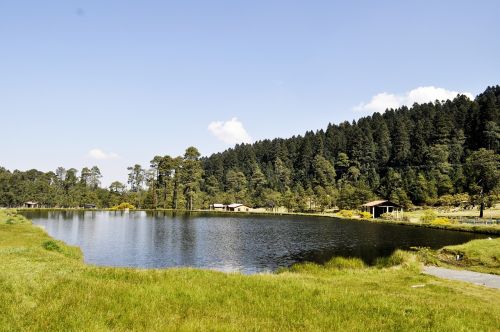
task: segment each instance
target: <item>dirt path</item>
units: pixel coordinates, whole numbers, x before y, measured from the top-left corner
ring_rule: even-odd
[[[500,276],[489,274],[460,270],[455,270],[437,267],[431,266],[424,266],[423,273],[446,279],[457,280],[472,283],[477,285],[481,285],[486,287],[500,289]]]

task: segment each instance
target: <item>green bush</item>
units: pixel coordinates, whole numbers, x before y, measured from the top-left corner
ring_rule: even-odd
[[[470,200],[470,196],[466,193],[462,193],[464,194],[457,194],[453,195],[447,194],[440,197],[439,198],[436,203],[437,204],[441,206],[451,206],[458,207],[462,205],[467,204]]]
[[[392,213],[384,213],[380,215],[380,218],[386,220],[395,220],[396,218],[396,216]]]
[[[130,203],[125,202],[118,205],[112,207],[111,210],[117,211],[120,210],[134,210],[136,209],[134,205],[130,204]]]
[[[50,251],[62,252],[61,248],[60,247],[55,241],[51,240],[47,241],[46,240],[43,244],[42,242],[42,247],[47,250]]]
[[[372,218],[372,214],[368,212],[364,211],[360,211],[362,212],[359,212],[359,216],[363,219],[370,219]]]
[[[421,217],[420,216],[420,221],[424,223],[430,223],[435,219],[437,218],[437,214],[434,210],[430,209],[427,210],[426,209]]]
[[[442,206],[450,206],[454,205],[454,197],[451,195],[447,194],[440,197],[439,198],[437,203]]]
[[[438,217],[440,218],[436,218],[433,220],[431,222],[432,225],[447,225],[452,224],[451,220],[447,218],[443,217]]]
[[[337,214],[341,216],[341,217],[348,218],[352,218],[354,216],[354,212],[351,210],[342,210],[337,213]]]

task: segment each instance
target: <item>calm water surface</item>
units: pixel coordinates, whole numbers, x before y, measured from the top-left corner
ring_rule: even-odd
[[[390,255],[396,248],[407,249],[413,246],[424,246],[436,249],[446,245],[463,243],[473,239],[487,237],[479,234],[467,233],[327,218],[292,216],[246,216],[160,212],[116,212],[94,211],[89,212],[47,211],[32,211],[24,213],[36,224],[43,226],[52,237],[80,247],[83,251],[85,262],[96,265],[147,268],[191,267],[250,273],[272,271],[280,267],[287,267],[295,263],[307,261],[323,263],[334,256],[359,257],[369,264],[378,257]]]

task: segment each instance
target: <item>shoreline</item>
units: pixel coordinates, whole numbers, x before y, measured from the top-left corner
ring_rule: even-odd
[[[185,210],[163,209],[136,209],[129,212],[162,212],[185,213],[202,213],[225,216],[267,216],[294,216],[315,217],[345,220],[372,223],[380,223],[404,226],[413,227],[420,227],[445,230],[463,232],[483,234],[500,236],[500,228],[492,225],[480,225],[460,224],[438,225],[410,222],[399,220],[371,219],[349,218],[339,216],[329,213],[313,213],[291,212],[255,212],[257,211],[241,212],[215,211],[211,210]],[[83,212],[96,212],[100,211],[117,212],[123,212],[125,211],[106,209],[89,209],[67,208],[39,208],[35,209],[25,208],[18,208],[14,210],[22,212],[37,211],[60,211]]]

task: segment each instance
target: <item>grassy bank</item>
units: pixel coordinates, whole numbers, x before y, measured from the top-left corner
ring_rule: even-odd
[[[420,254],[427,263],[443,267],[458,269],[465,269],[478,272],[495,274],[500,275],[500,238],[492,239],[476,240],[460,245],[452,246],[448,246],[436,251],[424,249],[420,250]],[[457,255],[459,258],[457,261]]]
[[[420,274],[418,262],[413,254],[398,252],[390,258],[378,261],[378,267],[367,267],[359,260],[336,258],[324,266],[313,264],[301,264],[280,273],[248,276],[190,269],[146,270],[95,267],[83,264],[79,250],[52,239],[41,229],[35,227],[18,215],[0,211],[0,326],[0,330],[16,331],[25,330],[104,330],[108,329],[169,330],[367,330],[496,330],[500,324],[500,292],[468,284],[437,279]]]
[[[407,226],[414,227],[422,227],[438,229],[450,230],[464,232],[479,233],[484,234],[488,234],[496,236],[500,235],[500,225],[480,225],[460,224],[456,224],[440,225],[428,223],[405,221],[391,220],[375,219],[371,219],[370,222],[374,222],[394,224]]]

